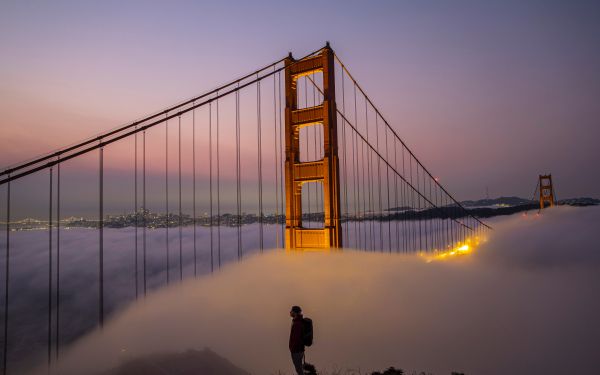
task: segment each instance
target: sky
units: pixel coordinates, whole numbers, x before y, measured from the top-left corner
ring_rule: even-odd
[[[107,320],[103,329],[91,331],[71,345],[62,345],[60,361],[49,373],[72,374],[100,374],[128,359],[159,353],[177,353],[208,347],[253,374],[291,373],[288,347],[290,306],[299,304],[314,323],[314,343],[307,351],[307,359],[327,374],[336,369],[361,369],[363,374],[393,366],[418,373],[448,374],[453,371],[475,374],[562,374],[569,373],[596,374],[600,368],[596,344],[600,338],[600,328],[596,322],[600,307],[597,296],[600,290],[600,258],[595,245],[600,212],[598,207],[560,207],[543,211],[542,215],[512,215],[493,219],[494,230],[482,245],[463,255],[432,259],[415,255],[361,251],[303,252],[267,251],[245,257],[243,261],[228,263],[212,275],[176,282],[123,309]],[[97,265],[95,254],[81,252],[80,257],[67,257],[62,286],[64,295],[63,330],[67,332],[82,324],[82,318],[69,320],[69,313],[94,318],[96,286],[90,269]],[[43,273],[34,270],[48,262],[44,253],[34,253],[21,263],[22,282],[28,285],[19,296],[24,300],[34,298],[38,284],[38,298],[14,316],[29,320],[27,330],[47,323],[44,307]],[[112,298],[131,294],[131,278],[124,277],[124,264],[131,266],[130,252],[112,246],[106,268]],[[38,331],[41,359],[27,363],[40,365],[32,374],[49,374],[43,355],[45,330]],[[111,240],[123,245],[131,236],[120,230]],[[83,233],[72,233],[70,238],[88,241]],[[86,282],[71,276],[83,272]],[[8,342],[25,345],[25,338]],[[202,258],[204,271],[207,259],[204,251]],[[26,250],[28,240],[23,238],[21,244]],[[13,325],[13,336],[21,328]],[[162,276],[153,271],[152,279]]]
[[[328,41],[379,108],[382,114],[437,178],[460,200],[493,196],[531,196],[538,174],[553,173],[558,198],[581,196],[598,197],[600,151],[596,145],[600,135],[600,70],[600,4],[590,1],[467,1],[445,2],[423,1],[328,2],[244,1],[194,2],[129,2],[3,1],[0,5],[0,114],[0,167],[10,165],[116,127],[206,91],[281,58],[291,51],[298,57],[315,50]],[[233,148],[233,138],[224,137],[223,149]],[[119,164],[106,166],[118,171]],[[116,154],[128,152],[124,146]],[[80,180],[90,179],[84,172]]]

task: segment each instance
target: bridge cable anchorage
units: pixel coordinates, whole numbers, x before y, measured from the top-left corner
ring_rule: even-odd
[[[179,116],[178,121],[178,170],[179,204],[179,255],[180,281],[184,280],[183,279],[183,266],[182,243],[182,229],[183,225],[182,216],[182,169],[181,146],[181,116]]]
[[[48,329],[47,346],[47,362],[48,368],[51,364],[52,354],[52,242],[53,208],[53,168],[49,168],[49,197],[48,230],[48,322],[47,331]]]
[[[284,66],[260,75],[258,79],[251,80],[229,90],[225,89],[256,75],[266,71],[286,60],[281,59],[276,62],[215,89],[149,116],[128,125],[117,128],[70,146],[5,169],[0,172],[0,176],[10,176],[0,180],[0,185],[4,185],[10,180],[15,180],[57,164],[56,160],[47,161],[53,158],[60,157],[63,162],[95,150],[99,148],[148,129],[169,120],[212,102],[239,90],[243,89],[259,81],[285,70]],[[304,59],[319,53],[323,48],[322,48],[307,55],[300,60],[290,63],[295,65]],[[167,113],[172,113],[164,119],[156,118]],[[137,129],[131,130],[137,125]]]
[[[193,208],[192,212],[193,218],[193,241],[194,263],[194,277],[197,277],[197,225],[196,202],[196,124],[195,115],[196,111],[195,108],[192,112],[192,178],[192,201]],[[195,105],[195,102],[192,104]]]
[[[10,276],[9,278],[10,264],[10,237],[11,199],[11,186],[10,179],[7,183],[6,206],[6,217],[5,260],[5,285],[4,296],[4,319],[3,356],[3,375],[7,375],[8,342],[8,330],[9,308],[9,284]],[[8,174],[9,178],[10,174]]]

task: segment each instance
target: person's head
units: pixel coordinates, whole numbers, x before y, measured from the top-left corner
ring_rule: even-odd
[[[294,318],[302,313],[302,309],[298,306],[292,306],[291,310],[290,311],[290,315],[293,319]]]

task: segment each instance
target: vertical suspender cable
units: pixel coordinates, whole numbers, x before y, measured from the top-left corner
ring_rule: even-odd
[[[355,134],[356,156],[356,169],[355,174],[356,172],[357,198],[357,204],[358,208],[357,210],[358,216],[362,216],[360,208],[361,198],[360,194],[361,188],[361,181],[359,173],[360,171],[358,153],[359,153],[358,144],[358,134]],[[357,104],[356,89],[356,85],[354,85],[354,118],[357,129],[358,129]],[[359,248],[362,247],[362,217],[359,223],[358,221],[358,240]]]
[[[356,150],[355,144],[356,144],[355,140],[356,136],[355,132],[351,128],[351,132],[352,156],[352,168],[353,184],[354,206],[354,232],[355,248],[359,248],[360,244],[358,240],[360,233],[358,226],[358,207],[357,184],[356,173],[357,169],[356,165],[357,161],[355,150]],[[356,97],[355,86],[354,89],[354,103],[356,108]],[[354,119],[356,124],[356,109]]]
[[[344,77],[344,73],[342,69],[342,112],[344,113],[344,117],[342,119],[342,141],[341,143],[344,157],[343,158],[343,164],[344,182],[343,186],[344,190],[344,204],[345,210],[344,214],[345,220],[345,228],[344,233],[345,239],[345,243],[349,245],[349,238],[348,227],[349,223],[348,218],[348,197],[347,188],[349,181],[348,182],[347,159],[347,151],[346,144],[347,140],[346,135],[346,127],[345,118],[346,114],[345,109],[345,96]]]
[[[368,248],[374,250],[372,246],[373,235],[372,230],[372,218],[371,199],[372,191],[370,182],[371,180],[370,155],[369,149],[367,145],[370,145],[369,134],[368,120],[367,107],[367,102],[365,98],[365,119],[366,141],[361,144],[362,148],[366,146],[366,162],[367,166],[366,171],[366,185],[365,190],[366,198],[367,205],[365,209],[365,217],[370,217],[369,222],[365,222],[365,225],[369,227],[368,244]],[[363,172],[363,179],[364,177],[364,170]],[[367,236],[365,233],[365,239]]]
[[[433,241],[432,239],[433,244],[432,246],[433,250],[437,250],[439,248],[438,243],[438,235],[437,226],[439,210],[439,205],[437,199],[437,193],[434,188],[435,195],[432,195],[432,188],[431,179],[429,179],[430,199],[434,202],[434,206],[436,209],[434,213],[432,206],[432,210],[431,218],[432,222],[432,231]],[[434,196],[436,198],[430,198]]]
[[[280,168],[280,180],[281,212],[284,216],[284,203],[285,199],[284,190],[284,173],[283,169],[285,161],[284,159],[283,146],[284,141],[283,138],[283,134],[282,105],[282,97],[281,93],[282,91],[281,87],[282,83],[281,74],[281,70],[278,74],[279,85],[278,86],[279,115],[279,140]],[[285,241],[284,235],[285,229],[285,218],[281,224],[281,230],[282,246]]]
[[[211,268],[211,272],[214,272],[213,249],[213,201],[213,188],[212,177],[213,173],[212,171],[213,167],[212,154],[212,101],[209,104],[209,184],[210,206],[209,212],[210,218],[210,250]]]
[[[396,250],[398,253],[400,249],[399,238],[399,222],[398,224],[399,218],[399,214],[402,212],[399,210],[398,199],[398,178],[397,174],[394,174],[394,204],[396,208],[394,211],[395,224]],[[394,167],[397,172],[399,170],[398,166],[397,155],[396,139],[393,137],[394,163]],[[404,171],[403,176],[404,178]]]
[[[183,269],[182,246],[182,229],[183,225],[182,214],[182,170],[181,147],[181,115],[178,118],[178,173],[179,195],[179,254],[180,282],[183,278]]]
[[[322,182],[319,186],[318,182],[315,186],[315,192],[316,214],[320,214],[322,206],[319,204],[320,196],[322,190]],[[313,130],[314,155],[310,160],[318,160],[317,145],[317,125],[310,126]],[[311,80],[312,84],[312,97],[313,95],[312,102],[314,108],[316,105],[316,86],[315,82]],[[320,141],[318,145],[321,145]]]
[[[242,246],[241,227],[242,223],[241,212],[241,165],[240,148],[241,144],[240,139],[240,99],[239,90],[238,90],[235,97],[236,101],[236,196],[237,218],[237,240],[238,260],[242,258]],[[239,89],[239,82],[238,87]]]
[[[167,286],[170,281],[170,259],[169,255],[170,251],[169,236],[170,216],[169,207],[169,191],[168,160],[169,151],[168,144],[168,120],[165,120],[165,204],[166,212],[165,227],[166,233],[165,237],[166,253],[166,268]]]
[[[47,361],[49,367],[51,363],[52,345],[51,346],[52,340],[52,242],[53,220],[53,169],[52,166],[49,170],[49,205],[48,228],[48,322],[47,353]]]
[[[369,136],[368,108],[368,104],[365,96],[365,122],[367,141],[365,145],[367,151],[366,155],[367,165],[367,176],[368,198],[368,208],[370,213],[369,228],[370,240],[370,244],[371,250],[375,250],[374,229],[374,218],[373,214],[374,209],[373,184],[373,174],[374,174],[372,166],[372,153],[368,146],[370,145]]]
[[[142,166],[143,170],[142,181],[142,186],[143,190],[142,195],[142,204],[143,238],[143,287],[144,295],[145,297],[147,292],[146,273],[146,259],[147,221],[146,193],[146,131],[144,130],[142,134],[142,147],[143,155]]]
[[[279,214],[279,193],[278,186],[279,176],[278,163],[277,144],[278,140],[277,127],[277,111],[276,88],[276,76],[273,76],[273,96],[274,118],[274,145],[275,167],[275,196],[276,200],[275,209],[275,217],[277,221]],[[275,234],[276,244],[276,248],[279,248],[279,232],[277,229]],[[275,66],[273,68],[275,71]]]
[[[433,250],[433,246],[434,244],[433,242],[434,238],[432,228],[433,221],[432,220],[433,206],[432,208],[431,205],[428,208],[428,219],[427,217],[428,225],[428,230],[430,238],[429,241],[429,246],[430,250]],[[426,178],[429,183],[429,195],[428,197],[429,201],[433,201],[432,197],[431,188],[431,178]]]
[[[56,279],[56,336],[55,340],[56,352],[56,359],[58,359],[59,353],[59,349],[60,307],[60,208],[61,186],[61,166],[60,162],[57,166],[57,194],[56,198],[57,202],[56,205],[57,207],[56,218],[56,274],[57,272]]]
[[[219,137],[220,133],[219,128],[219,100],[217,95],[216,106],[216,158],[217,180],[217,244],[218,266],[220,270],[221,264],[221,226],[220,203],[220,151],[219,146],[220,142]]]
[[[194,277],[197,277],[197,227],[196,204],[196,131],[195,112],[195,108],[192,112],[192,173],[193,181],[192,186],[193,222],[193,242],[194,264]],[[195,106],[195,102],[193,102],[192,106]]]
[[[421,194],[418,194],[421,190],[421,180],[419,177],[419,164],[415,159],[415,165],[417,168],[416,175],[417,173],[417,190],[414,192],[417,193],[417,204],[418,213],[419,233],[419,251],[423,251],[423,234],[422,230],[423,213],[421,203]]]
[[[137,175],[138,163],[137,159],[138,153],[138,138],[137,131],[134,135],[134,206],[135,220],[134,233],[135,241],[134,250],[135,282],[135,297],[137,301],[138,295],[138,232],[138,228],[139,224],[138,219],[138,186]],[[137,130],[137,124],[134,129]]]
[[[429,251],[429,243],[428,220],[428,204],[423,195],[423,209],[421,215],[422,220],[423,218],[423,228],[425,244],[425,249]],[[424,171],[423,170],[422,177],[423,177],[423,181],[422,194],[427,194],[426,189],[426,176]],[[421,191],[420,189],[419,187],[419,191]]]
[[[440,197],[440,204],[442,208],[441,213],[442,211],[442,219],[441,224],[442,228],[441,229],[442,233],[443,245],[442,250],[446,249],[449,242],[448,240],[447,223],[447,209],[444,204],[445,203],[443,194],[442,189],[439,189]]]
[[[257,127],[258,149],[258,192],[259,214],[259,243],[261,253],[263,250],[264,245],[263,232],[263,204],[262,200],[263,196],[262,191],[262,149],[261,108],[261,95],[260,80],[257,84]]]
[[[365,141],[361,139],[361,151],[362,175],[361,175],[363,194],[363,218],[364,240],[364,249],[367,250],[370,246],[371,239],[368,235],[367,230],[369,223],[366,222],[368,215],[367,207],[367,203],[369,194],[368,185],[368,172],[365,167],[367,163],[365,155]],[[367,176],[365,181],[365,175]]]
[[[410,250],[414,250],[416,246],[415,247],[414,225],[415,214],[414,207],[414,197],[413,192],[415,191],[411,188],[409,189],[410,197],[411,216],[410,218],[411,220],[409,224],[410,236]],[[410,181],[410,185],[414,186],[413,181],[412,158],[410,156],[409,159]]]
[[[306,186],[307,190],[308,214],[307,221],[302,224],[308,226],[310,222],[310,227],[312,227],[311,216],[312,218],[311,211],[312,206],[311,203],[311,185],[309,182]],[[304,85],[304,108],[308,108],[308,98],[307,89],[308,85],[306,76],[303,77]],[[305,134],[306,154],[304,157],[304,161],[310,160],[309,153],[309,148],[308,129],[306,129]]]
[[[404,252],[408,251],[408,240],[409,238],[407,225],[408,227],[408,212],[405,207],[408,207],[407,199],[408,199],[406,192],[406,181],[400,181],[401,185],[400,195],[401,193],[403,211],[402,218],[402,245]],[[402,177],[406,178],[406,159],[404,156],[404,146],[405,145],[401,144],[402,148]],[[393,141],[396,142],[396,140]]]
[[[419,251],[423,251],[422,240],[422,226],[421,195],[417,194],[418,219],[418,226],[419,232],[418,230],[419,238]],[[419,167],[419,163],[416,163],[416,175],[417,185],[416,190],[417,188],[417,193],[420,191],[420,186]]]
[[[383,210],[382,212],[381,187],[381,159],[379,156],[377,159],[377,166],[378,172],[377,170],[378,180],[378,199],[379,209],[378,216],[382,218]],[[379,151],[379,135],[377,113],[375,113],[376,140],[378,153]],[[380,240],[380,250],[383,251],[383,241],[382,222],[380,218],[379,222]],[[386,158],[388,158],[387,151],[387,142],[386,145]]]
[[[11,192],[10,173],[8,176],[9,180],[7,183],[6,212],[6,236],[5,265],[5,285],[4,308],[4,317],[3,358],[3,375],[7,375],[8,337],[8,320],[9,308],[8,310],[9,302],[9,273],[10,269],[9,265],[10,257],[10,199]]]
[[[103,234],[104,220],[104,205],[103,168],[103,146],[99,150],[99,221],[99,277],[100,281],[99,286],[99,323],[102,328],[104,321],[104,246],[104,238]]]
[[[388,228],[388,244],[389,252],[393,251],[392,250],[391,229],[391,221],[389,217],[390,212],[389,209],[391,205],[390,202],[390,193],[389,170],[389,166],[387,166],[386,171],[386,177],[387,199],[387,206],[388,210],[387,214]],[[388,131],[386,127],[385,131],[386,153],[386,158],[390,159],[389,158],[388,137]]]

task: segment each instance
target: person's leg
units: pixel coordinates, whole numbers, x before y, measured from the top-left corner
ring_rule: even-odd
[[[298,353],[291,353],[292,360],[296,371],[298,375],[303,375],[303,359],[304,355],[303,351]]]

